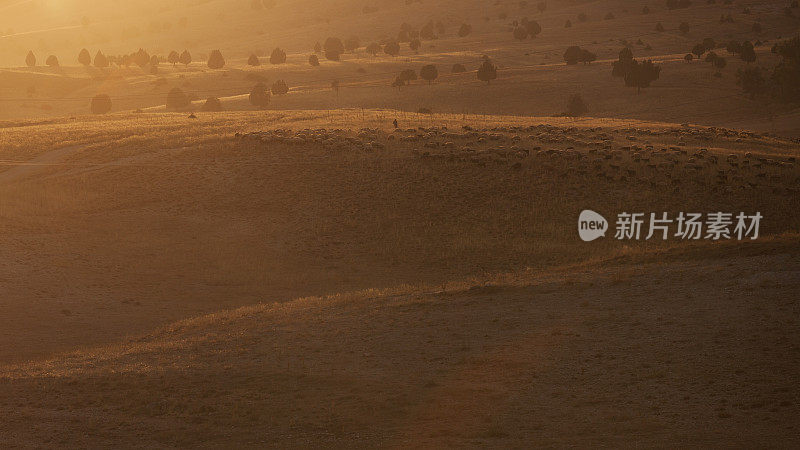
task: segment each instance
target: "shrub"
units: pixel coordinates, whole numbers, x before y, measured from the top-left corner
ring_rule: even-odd
[[[319,66],[320,64],[319,60],[316,54],[311,54],[308,59],[309,64],[313,67]]]
[[[36,58],[33,52],[29,51],[26,57],[26,64],[28,67],[32,67],[36,66]]]
[[[55,55],[50,55],[46,60],[46,65],[53,68],[56,68],[60,66],[58,59]]]
[[[208,112],[217,112],[222,111],[223,108],[219,99],[215,97],[209,97],[205,102],[201,108],[201,111]]]
[[[421,45],[421,41],[418,39],[414,39],[409,42],[409,47],[412,51],[416,52],[420,49]]]
[[[459,63],[457,63],[453,65],[451,71],[453,73],[464,73],[467,71],[464,65]]]
[[[91,102],[91,110],[93,114],[105,114],[111,111],[112,107],[112,103],[110,97],[105,94],[99,94],[94,97]]]
[[[656,31],[659,32],[664,32],[665,30],[665,29],[661,22],[658,22],[656,26]]]
[[[381,50],[381,48],[379,44],[374,42],[367,45],[366,49],[365,49],[367,53],[373,56],[376,56]]]
[[[458,32],[458,36],[463,38],[464,37],[468,36],[472,32],[472,28],[470,24],[463,23],[460,27]]]
[[[225,65],[225,61],[223,56],[220,50],[213,50],[211,53],[207,62],[207,66],[211,69],[215,70],[223,68]]]
[[[179,110],[188,107],[190,103],[188,96],[179,88],[176,87],[169,91],[167,96],[166,105],[167,109],[175,110]]]
[[[526,28],[522,26],[518,26],[520,27],[515,28],[513,32],[513,34],[514,38],[520,40],[524,40],[528,38],[528,32]]]
[[[261,64],[259,59],[255,54],[251,54],[249,58],[248,59],[247,64],[250,66],[260,66],[260,64]]]
[[[253,88],[250,93],[249,98],[250,103],[254,106],[261,108],[265,108],[269,105],[270,101],[270,94],[265,84],[261,83],[257,83]]]

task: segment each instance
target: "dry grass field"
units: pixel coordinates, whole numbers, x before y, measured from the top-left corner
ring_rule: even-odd
[[[800,109],[786,99],[746,94],[737,83],[737,71],[781,64],[771,46],[797,35],[800,11],[787,1],[697,1],[689,8],[667,10],[665,2],[551,0],[541,12],[534,1],[263,1],[190,1],[0,0],[0,403],[0,448],[455,447],[759,447],[795,448],[800,444],[800,208]],[[724,212],[762,214],[758,240],[614,239],[614,220],[619,212]],[[189,48],[192,64],[79,66],[80,48],[114,57],[144,49],[160,58]],[[624,46],[661,66],[660,78],[639,92],[610,73]],[[367,54],[366,44],[393,40],[404,22],[417,29],[441,21],[436,39],[423,39],[417,52],[402,42],[399,56]],[[356,35],[360,46],[314,68],[307,62],[316,42]],[[607,237],[584,243],[576,231],[578,215],[589,208],[610,220]],[[284,80],[290,89],[259,109],[249,99],[253,84]],[[709,36],[728,65],[717,70],[703,58],[687,63],[683,56]],[[428,63],[439,67],[436,81],[416,80],[398,90],[390,85],[403,69],[419,70]],[[543,30],[533,39],[514,39],[514,20],[536,19]],[[753,41],[756,61],[748,63],[724,48],[729,40]],[[562,55],[575,44],[597,55],[591,64],[566,65]],[[486,84],[475,75],[485,55],[497,66],[497,79]],[[91,115],[90,102],[99,93],[111,97],[111,111]],[[178,87],[188,96],[186,107],[166,107],[167,93]],[[580,94],[587,111],[567,117],[568,98]],[[220,49],[227,64],[214,70],[205,63],[213,49]],[[223,111],[202,111],[206,98],[219,98]],[[286,63],[269,63],[274,47],[286,50]],[[61,61],[57,69],[44,64],[51,53]],[[461,23],[471,24],[472,33],[459,37]],[[33,51],[38,63],[26,66],[27,51]],[[466,73],[450,73],[455,63],[465,64]]]

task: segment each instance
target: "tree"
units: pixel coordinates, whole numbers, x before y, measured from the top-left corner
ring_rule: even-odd
[[[321,53],[322,49],[320,42],[316,42],[314,46],[314,53],[317,54]]]
[[[736,54],[741,52],[742,47],[740,42],[733,40],[726,45],[726,51],[731,54]]]
[[[29,51],[26,57],[26,64],[28,67],[32,67],[36,66],[36,58],[33,52]]]
[[[690,53],[689,53],[685,55],[684,60],[689,63],[690,63],[693,61],[694,57],[694,55]]]
[[[742,60],[749,64],[755,61],[757,57],[753,45],[749,41],[745,41],[741,46],[740,55],[741,60]]]
[[[705,49],[709,51],[714,49],[717,48],[717,44],[715,40],[713,38],[707,37],[708,38],[704,38],[702,44],[705,48]]]
[[[579,94],[573,94],[569,99],[567,103],[567,110],[566,115],[572,117],[576,117],[584,115],[587,111],[587,107],[581,95]]]
[[[399,55],[400,51],[400,47],[398,42],[393,41],[386,44],[385,44],[384,48],[384,52],[389,55],[395,57]]]
[[[575,46],[568,47],[563,56],[564,60],[566,61],[567,65],[577,65],[581,57],[582,52],[581,47]]]
[[[452,66],[451,73],[465,73],[466,71],[466,69],[464,65],[459,63],[457,63]]]
[[[633,58],[633,54],[631,48],[625,47],[620,51],[618,56],[618,60],[612,63],[612,76],[616,77],[620,77],[624,78],[630,69],[630,68],[634,62]]]
[[[514,38],[520,40],[524,40],[528,38],[528,32],[526,28],[522,26],[518,26],[520,27],[515,28],[513,32],[513,34]]]
[[[697,44],[692,48],[692,52],[698,59],[705,53],[706,49],[704,45],[702,44]]]
[[[408,84],[412,81],[414,81],[418,79],[416,72],[412,69],[405,69],[400,72],[399,77],[401,79]]]
[[[642,10],[642,14],[646,14],[645,15],[650,13],[650,8],[646,5],[645,5]]]
[[[81,65],[89,67],[88,66],[92,64],[91,63],[91,56],[88,51],[88,50],[84,48],[80,52],[78,56],[78,61]]]
[[[344,45],[345,50],[349,52],[353,52],[360,47],[360,41],[358,37],[356,36],[351,36],[345,40],[343,45]]]
[[[431,65],[424,65],[420,71],[420,77],[425,80],[430,84],[438,78],[438,70],[436,66],[431,64]]]
[[[313,66],[311,67],[316,67],[320,65],[319,59],[316,54],[311,54],[308,59],[309,65]]]
[[[225,66],[225,60],[220,50],[213,50],[211,53],[207,62],[207,65],[209,68],[214,70],[221,69]]]
[[[406,82],[399,76],[398,75],[392,83],[391,86],[397,88],[399,92],[400,91],[402,87],[406,85]]]
[[[141,68],[145,66],[150,63],[151,58],[149,54],[144,49],[140,48],[133,56],[133,62]]]
[[[183,109],[189,106],[190,102],[189,97],[179,88],[175,87],[168,93],[166,101],[166,105],[167,109],[178,110]]]
[[[55,55],[49,55],[46,61],[46,65],[52,68],[56,68],[60,66],[58,59]]]
[[[665,30],[665,29],[661,22],[658,22],[656,26],[656,31],[659,32],[664,32]]]
[[[497,77],[497,69],[495,65],[491,61],[488,57],[484,56],[484,61],[478,69],[477,74],[477,78],[482,81],[484,81],[489,85],[493,79],[494,81]]]
[[[531,38],[535,38],[539,34],[542,32],[542,28],[538,22],[534,20],[529,20],[526,18],[522,18],[522,25],[526,30],[528,34]]]
[[[270,63],[274,65],[281,64],[285,63],[287,57],[286,52],[279,48],[275,48],[272,52],[270,58]]]
[[[639,62],[633,59],[633,61],[624,77],[626,87],[637,87],[637,95],[644,88],[649,87],[652,82],[658,79],[660,75],[661,67],[656,65],[650,60]]]
[[[544,13],[547,7],[546,2],[539,2],[537,5],[537,10],[538,10],[540,14]]]
[[[249,100],[252,105],[262,109],[267,107],[270,102],[270,94],[265,84],[261,83],[257,83],[251,91],[249,96]]]
[[[222,105],[219,99],[215,97],[209,97],[205,102],[201,108],[201,111],[206,112],[218,112],[223,110]]]
[[[727,62],[725,58],[720,56],[718,56],[713,60],[712,65],[716,68],[718,72],[725,68],[727,64]]]
[[[376,56],[381,50],[381,46],[377,43],[374,42],[367,45],[366,49],[365,49],[367,53],[373,56]]]
[[[189,54],[188,50],[184,50],[181,54],[180,57],[179,62],[184,65],[188,67],[188,65],[192,62],[192,58],[190,52]]]
[[[421,45],[421,41],[418,39],[414,39],[409,42],[409,47],[412,51],[416,52],[420,49]]]
[[[105,94],[99,94],[94,97],[91,101],[90,109],[93,114],[105,114],[111,111],[112,107],[112,103],[110,97]]]
[[[737,84],[742,88],[744,92],[748,94],[753,98],[764,93],[766,90],[766,81],[763,75],[760,67],[748,67],[743,70],[740,68],[737,72]]]
[[[775,86],[775,93],[780,100],[788,102],[800,102],[800,38],[796,37],[789,40],[783,41],[775,46],[775,53],[781,56],[781,60],[774,69],[770,79]]]
[[[100,68],[105,68],[109,66],[109,63],[107,58],[99,49],[94,58],[94,66]]]
[[[248,59],[247,64],[250,66],[260,66],[261,64],[259,59],[255,54],[251,54]]]
[[[344,52],[344,46],[342,42],[339,38],[330,37],[326,39],[324,46],[324,50],[326,59],[333,61],[339,61],[341,56]]]
[[[160,63],[160,61],[157,55],[152,55],[150,59],[149,64],[151,67],[152,68],[157,68]]]
[[[458,33],[458,36],[463,38],[464,37],[468,36],[472,31],[472,26],[468,24],[464,23],[460,26]]]
[[[436,37],[434,29],[434,25],[432,21],[430,21],[422,27],[419,34],[421,39],[431,40],[436,39]]]
[[[705,61],[713,64],[714,61],[719,57],[715,52],[711,51],[706,56],[706,57]]]
[[[272,94],[277,95],[283,95],[288,93],[289,89],[287,85],[284,80],[278,80],[273,83],[271,90]]]
[[[579,60],[579,62],[584,63],[582,64],[587,65],[596,60],[597,58],[596,54],[593,53],[585,49],[581,49],[581,54]]]
[[[181,62],[180,61],[180,56],[177,52],[177,51],[172,50],[169,54],[167,58],[167,61],[175,67],[177,63]]]

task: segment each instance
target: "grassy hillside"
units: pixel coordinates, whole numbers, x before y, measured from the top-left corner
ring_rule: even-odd
[[[701,246],[689,252],[667,253],[555,270],[516,273],[509,277],[452,285],[446,289],[373,291],[249,307],[176,323],[123,344],[65,355],[51,360],[0,369],[0,433],[11,446],[270,446],[506,447],[545,446],[792,446],[797,444],[797,329],[798,250],[796,236],[787,240],[767,240],[751,246]]]
[[[401,118],[402,130],[392,130],[392,111],[308,111],[300,113],[221,113],[190,120],[182,115],[145,114],[92,119],[16,123],[3,129],[0,215],[6,231],[0,238],[8,256],[3,286],[6,317],[11,321],[1,332],[0,360],[24,359],[83,344],[107,342],[194,314],[265,301],[416,283],[443,284],[457,279],[525,268],[541,268],[667,245],[655,240],[637,242],[606,239],[586,244],[575,233],[578,212],[589,207],[611,218],[623,211],[762,212],[762,236],[796,231],[800,222],[795,206],[800,179],[797,165],[798,143],[789,140],[730,130],[602,120],[413,115]]]

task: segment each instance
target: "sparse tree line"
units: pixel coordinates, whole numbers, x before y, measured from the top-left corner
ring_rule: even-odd
[[[391,86],[400,90],[411,83],[419,78],[431,84],[439,77],[439,72],[436,65],[430,64],[423,66],[420,70],[418,78],[416,71],[412,69],[405,69],[392,81]],[[477,79],[488,84],[497,78],[497,68],[488,56],[484,55],[480,65],[475,72]],[[452,66],[451,71],[452,74],[460,74],[468,72],[466,68],[462,63],[457,63]]]

